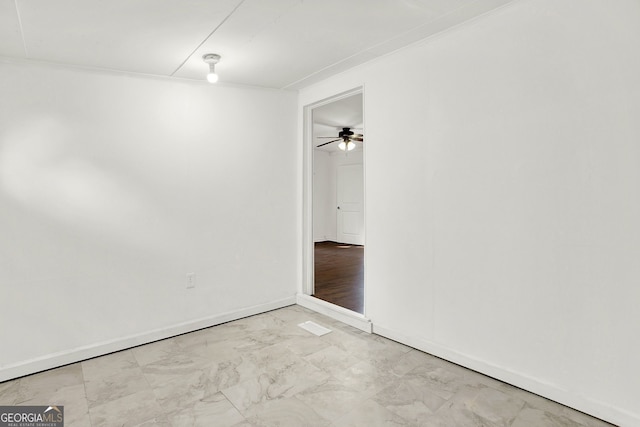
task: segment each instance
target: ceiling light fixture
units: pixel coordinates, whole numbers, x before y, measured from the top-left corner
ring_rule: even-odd
[[[216,83],[219,78],[215,71],[215,65],[221,60],[221,56],[217,54],[205,54],[202,58],[205,63],[209,64],[209,72],[207,75],[207,80],[211,83]]]
[[[338,144],[338,148],[343,151],[350,151],[354,149],[355,147],[355,143],[351,141],[346,142],[344,141],[343,141]]]

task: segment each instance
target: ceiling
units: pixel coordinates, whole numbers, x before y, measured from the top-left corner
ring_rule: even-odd
[[[222,82],[282,89],[298,89],[483,14],[514,0],[54,0],[0,0],[0,56],[92,68],[191,79],[204,80],[208,68],[201,59],[204,53],[219,53],[223,58],[216,68]]]

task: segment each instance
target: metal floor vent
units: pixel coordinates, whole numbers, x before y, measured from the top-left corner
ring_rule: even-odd
[[[312,321],[307,321],[302,323],[298,324],[298,326],[312,333],[317,336],[322,336],[332,331]]]

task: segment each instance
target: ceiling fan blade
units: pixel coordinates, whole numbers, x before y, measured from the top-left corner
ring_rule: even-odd
[[[363,137],[351,137],[350,140],[359,142],[363,142]]]
[[[337,141],[342,140],[340,139],[334,139],[334,140],[326,142],[315,147],[318,148],[331,143]]]

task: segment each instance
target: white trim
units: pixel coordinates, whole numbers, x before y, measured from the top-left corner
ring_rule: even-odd
[[[308,105],[303,108],[303,148],[302,152],[303,156],[302,161],[303,165],[302,170],[302,292],[308,295],[314,294],[314,261],[313,210],[313,150],[311,146],[313,131],[313,125],[312,112],[314,105]]]
[[[454,350],[445,346],[416,337],[412,337],[377,325],[372,325],[372,332],[401,343],[491,377],[585,413],[622,427],[640,426],[640,414],[634,414],[617,407],[579,395],[568,390],[563,389],[554,384],[544,382],[521,373],[512,371],[507,368],[498,366]]]
[[[305,294],[297,294],[297,304],[304,307],[322,314],[368,333],[372,333],[372,322],[363,315],[328,302]]]
[[[232,88],[240,88],[264,91],[297,93],[295,89],[276,88],[261,86],[220,81],[214,85],[210,84],[205,78],[199,79],[184,77],[170,76],[162,75],[96,67],[85,65],[68,64],[64,63],[47,61],[29,58],[19,58],[0,55],[0,63],[30,66],[42,68],[65,70],[70,71],[83,72],[108,76],[125,76],[133,78],[138,78],[151,79],[161,81],[169,81],[193,84],[211,88],[221,87]]]
[[[16,378],[107,354],[183,334],[250,316],[296,304],[296,297],[292,296],[287,298],[271,302],[182,323],[165,328],[158,329],[142,333],[86,346],[70,350],[47,355],[22,362],[5,366],[0,369],[0,382]]]

